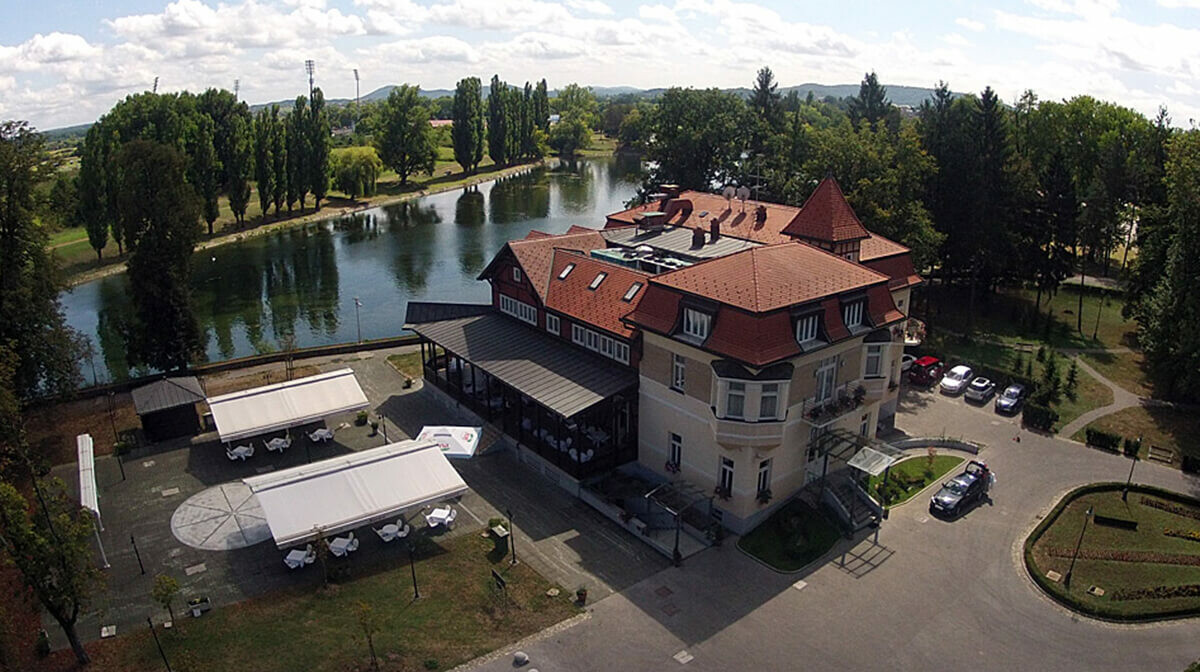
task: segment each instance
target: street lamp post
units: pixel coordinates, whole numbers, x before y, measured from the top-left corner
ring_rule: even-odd
[[[357,338],[358,343],[362,343],[361,324],[359,310],[363,305],[358,297],[354,297],[355,311],[356,316]]]
[[[414,601],[420,598],[415,570],[415,547],[413,543],[409,541],[408,546],[408,550],[410,562],[410,567],[414,592]]]
[[[1090,505],[1085,513],[1084,523],[1073,554],[1071,563],[1064,578],[1064,586],[1069,590],[1071,580],[1073,571],[1086,529],[1088,520],[1093,516],[1094,508]]]
[[[147,622],[153,636],[157,648],[166,668],[167,672],[173,672],[156,632],[152,621],[150,617],[147,617]]]
[[[1138,461],[1138,456],[1136,452],[1131,457],[1131,468],[1124,488],[1122,494],[1122,500],[1127,502],[1127,497],[1135,467]],[[1142,439],[1140,435],[1138,438],[1138,447],[1140,448]]]
[[[509,526],[510,528],[509,533],[511,553],[511,559],[510,566],[517,564],[517,559],[515,545],[515,525],[513,521],[513,516],[510,508],[506,508],[505,512],[508,518]]]

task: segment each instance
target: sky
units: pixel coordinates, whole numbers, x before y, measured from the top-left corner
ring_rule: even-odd
[[[954,91],[979,91],[990,85],[1010,103],[1028,88],[1050,101],[1085,94],[1132,107],[1150,116],[1166,104],[1175,125],[1189,127],[1200,117],[1200,0],[1059,0],[925,1],[649,0],[0,0],[7,21],[0,23],[0,119],[23,119],[43,130],[93,121],[126,95],[150,89],[158,76],[160,92],[240,86],[240,98],[255,103],[292,98],[306,91],[305,59],[316,61],[316,81],[329,98],[354,97],[353,68],[359,69],[363,95],[383,85],[409,83],[428,89],[451,88],[462,76],[499,77],[511,83],[547,78],[551,89],[573,82],[595,86],[751,86],[758,67],[770,65],[781,85],[857,83],[871,70],[886,84],[928,87],[945,80]]]

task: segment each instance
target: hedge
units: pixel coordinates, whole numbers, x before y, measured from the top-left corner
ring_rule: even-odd
[[[1140,451],[1141,445],[1141,438],[1132,438],[1126,437],[1123,444],[1124,454],[1129,457],[1136,457]]]
[[[1032,428],[1044,431],[1050,431],[1055,423],[1059,420],[1059,414],[1055,411],[1047,407],[1034,404],[1030,402],[1024,405],[1022,413],[1022,419],[1024,424]]]
[[[1122,441],[1122,437],[1117,434],[1104,431],[1096,428],[1088,427],[1085,431],[1086,443],[1090,446],[1115,452],[1119,451]]]

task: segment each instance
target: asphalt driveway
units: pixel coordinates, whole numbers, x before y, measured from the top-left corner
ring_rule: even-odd
[[[1126,479],[1130,461],[1069,442],[1020,430],[1017,421],[936,393],[905,392],[896,422],[909,435],[964,437],[985,443],[981,456],[998,475],[991,501],[950,522],[929,517],[924,496],[894,510],[882,530],[878,547],[867,538],[841,547],[849,554],[831,558],[803,575],[779,575],[741,554],[730,543],[692,557],[683,568],[665,570],[593,605],[589,620],[520,645],[538,670],[666,670],[678,666],[698,670],[781,669],[915,670],[965,667],[974,670],[1181,670],[1200,656],[1200,622],[1195,620],[1123,627],[1078,617],[1046,599],[1026,577],[1019,555],[1023,538],[1064,492],[1086,482]],[[1200,496],[1200,482],[1177,471],[1140,462],[1134,480]],[[476,667],[483,670],[512,670],[511,657],[503,655]]]

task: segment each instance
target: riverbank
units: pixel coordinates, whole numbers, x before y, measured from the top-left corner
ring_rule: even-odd
[[[264,223],[250,228],[219,233],[197,245],[197,252],[294,227],[340,217],[369,209],[391,205],[474,185],[525,172],[544,166],[552,169],[559,161],[558,157],[547,157],[540,160],[501,168],[490,166],[481,169],[472,175],[452,174],[432,179],[421,188],[401,193],[382,193],[352,201],[335,197],[328,199],[329,204],[321,209]],[[75,273],[66,273],[65,283],[71,287],[121,273],[126,270],[126,257]]]

